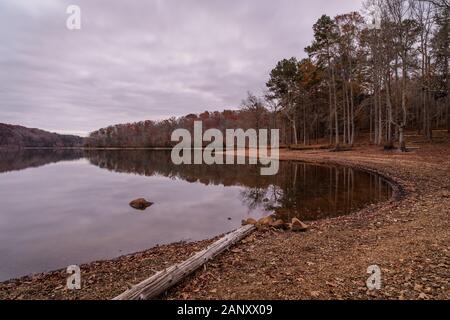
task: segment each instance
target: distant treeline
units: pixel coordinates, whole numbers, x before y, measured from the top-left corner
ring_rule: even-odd
[[[21,126],[5,124],[0,124],[0,148],[20,148],[33,147],[37,148],[68,147],[79,147],[84,145],[84,139],[80,137],[71,135],[61,135],[37,129],[28,128]]]
[[[86,147],[172,147],[178,143],[171,141],[171,134],[175,129],[182,128],[189,130],[193,135],[194,125],[194,121],[202,121],[203,125],[203,130],[207,130],[211,128],[220,129],[223,133],[227,129],[235,129],[240,128],[245,130],[249,128],[259,129],[260,128],[272,128],[274,120],[272,114],[261,104],[256,105],[258,106],[245,108],[241,110],[226,110],[222,112],[206,112],[199,114],[190,114],[186,116],[177,118],[172,118],[161,121],[149,121],[151,120],[128,124],[120,124],[101,129],[91,133],[86,140]]]

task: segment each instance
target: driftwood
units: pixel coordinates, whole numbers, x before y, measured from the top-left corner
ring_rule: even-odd
[[[225,236],[208,247],[183,262],[179,263],[159,272],[128,290],[112,300],[146,300],[154,298],[164,292],[203,265],[248,235],[255,230],[255,225],[247,225]]]

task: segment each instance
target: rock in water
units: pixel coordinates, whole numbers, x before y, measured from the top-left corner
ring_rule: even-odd
[[[153,205],[153,203],[146,200],[142,198],[141,198],[131,201],[129,205],[133,208],[139,210],[144,210],[152,205]]]
[[[297,218],[293,218],[292,221],[292,231],[299,232],[303,232],[307,231],[308,227],[307,225],[302,222],[298,219]]]

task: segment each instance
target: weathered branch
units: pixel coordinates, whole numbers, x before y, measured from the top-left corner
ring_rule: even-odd
[[[112,300],[146,300],[151,299],[166,291],[171,287],[176,284],[203,265],[251,233],[255,230],[255,226],[251,225],[247,225],[225,236],[208,247],[186,260],[169,268],[159,272],[128,290]]]

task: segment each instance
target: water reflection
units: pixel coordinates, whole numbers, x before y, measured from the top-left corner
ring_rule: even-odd
[[[177,178],[192,183],[200,183],[206,185],[239,186],[243,187],[240,196],[243,204],[251,210],[259,209],[276,214],[278,218],[289,220],[294,216],[306,221],[315,220],[347,214],[368,204],[391,198],[392,190],[383,178],[377,175],[350,168],[331,166],[319,166],[293,161],[281,161],[279,173],[275,176],[261,176],[259,167],[254,165],[176,165],[172,164],[169,151],[148,152],[142,151],[103,151],[87,152],[86,156],[92,164],[111,171],[149,176],[158,175],[170,178]]]
[[[4,149],[6,150],[0,150],[0,173],[40,167],[52,163],[56,163],[62,161],[67,161],[80,159],[84,157],[84,151],[77,149],[30,149],[10,150]]]

